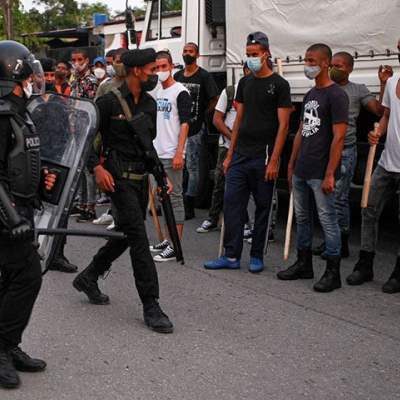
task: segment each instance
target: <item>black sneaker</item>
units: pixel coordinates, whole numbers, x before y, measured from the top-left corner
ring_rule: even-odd
[[[80,215],[77,218],[77,222],[83,223],[88,222],[93,222],[96,218],[97,220],[96,212],[93,210],[84,210],[86,211],[82,211]]]
[[[145,323],[149,328],[158,333],[165,333],[163,334],[173,333],[173,325],[166,314],[162,310],[158,303],[154,301],[150,304],[144,305],[144,319]]]
[[[176,254],[173,248],[169,245],[162,251],[162,252],[154,257],[154,261],[159,262],[163,262],[172,261],[176,259]]]
[[[79,216],[84,210],[83,208],[78,205],[74,205],[70,212],[69,216]]]
[[[169,245],[169,242],[166,238],[165,240],[155,245],[150,246],[150,251],[153,252],[161,252],[165,250]]]
[[[13,364],[17,371],[34,373],[35,372],[41,372],[45,370],[47,365],[45,361],[38,359],[31,358],[28,354],[23,351],[19,347],[15,347],[10,350],[9,351]]]
[[[20,387],[20,380],[16,369],[14,366],[10,353],[4,349],[0,348],[0,386],[7,389],[14,389]]]

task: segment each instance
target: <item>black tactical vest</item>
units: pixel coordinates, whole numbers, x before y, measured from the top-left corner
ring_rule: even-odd
[[[10,102],[0,99],[0,114],[9,116],[12,129],[13,146],[8,156],[8,166],[7,166],[9,181],[9,187],[12,194],[17,197],[27,199],[37,197],[41,174],[40,153],[40,138],[28,113],[23,116],[12,111]]]

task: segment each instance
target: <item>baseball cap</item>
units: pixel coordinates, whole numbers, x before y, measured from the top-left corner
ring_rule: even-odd
[[[98,57],[96,57],[93,61],[93,65],[97,64],[95,63],[100,63],[104,65],[105,67],[106,63],[105,58],[100,56]]]
[[[256,32],[250,33],[247,38],[247,45],[255,44],[259,44],[267,48],[269,48],[269,40],[266,34],[262,32],[258,31]]]

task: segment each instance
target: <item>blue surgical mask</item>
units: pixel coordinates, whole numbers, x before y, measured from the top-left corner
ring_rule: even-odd
[[[246,61],[247,61],[248,68],[254,73],[258,73],[261,70],[262,66],[262,57],[248,57]]]
[[[304,73],[307,78],[311,80],[313,80],[320,74],[321,70],[320,66],[311,66],[305,65],[304,68]]]

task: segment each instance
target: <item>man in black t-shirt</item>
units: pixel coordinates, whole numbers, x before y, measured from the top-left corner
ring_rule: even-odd
[[[274,181],[278,178],[279,161],[286,139],[288,131],[289,119],[292,107],[290,95],[290,88],[287,81],[272,71],[268,38],[263,32],[256,32],[248,36],[246,51],[247,55],[247,63],[252,74],[240,80],[236,98],[237,116],[232,130],[231,143],[224,165],[225,172],[227,171],[224,201],[224,210],[225,232],[224,241],[225,255],[215,260],[205,263],[205,269],[235,269],[240,268],[240,261],[243,244],[243,228],[246,221],[246,212],[250,194],[254,196],[256,209],[249,270],[254,273],[263,271],[264,266],[263,259],[268,219],[271,207],[274,185]]]
[[[192,108],[189,135],[187,142],[186,155],[186,168],[188,172],[188,181],[185,196],[185,205],[186,219],[190,219],[194,218],[194,200],[198,193],[199,181],[199,168],[201,144],[204,123],[206,114],[213,112],[216,104],[219,93],[218,88],[212,76],[204,69],[197,65],[197,60],[199,57],[199,51],[198,46],[194,43],[188,43],[184,46],[183,53],[183,59],[185,63],[185,68],[174,75],[174,79],[178,82],[182,83],[190,92],[192,99]]]
[[[329,78],[329,69],[332,57],[331,49],[323,44],[314,44],[306,51],[304,73],[310,79],[315,79],[315,87],[308,92],[303,100],[302,113],[302,120],[293,145],[292,153],[288,168],[289,186],[293,185],[293,190],[297,227],[297,242],[298,258],[295,264],[278,273],[278,278],[284,280],[313,279],[312,252],[312,225],[313,204],[310,197],[314,197],[319,219],[324,232],[326,247],[325,253],[327,262],[326,270],[319,282],[314,285],[314,290],[321,292],[330,292],[341,287],[340,271],[341,235],[335,208],[335,197],[334,193],[335,183],[338,178],[339,167],[347,128],[349,105],[348,95],[335,83]]]

